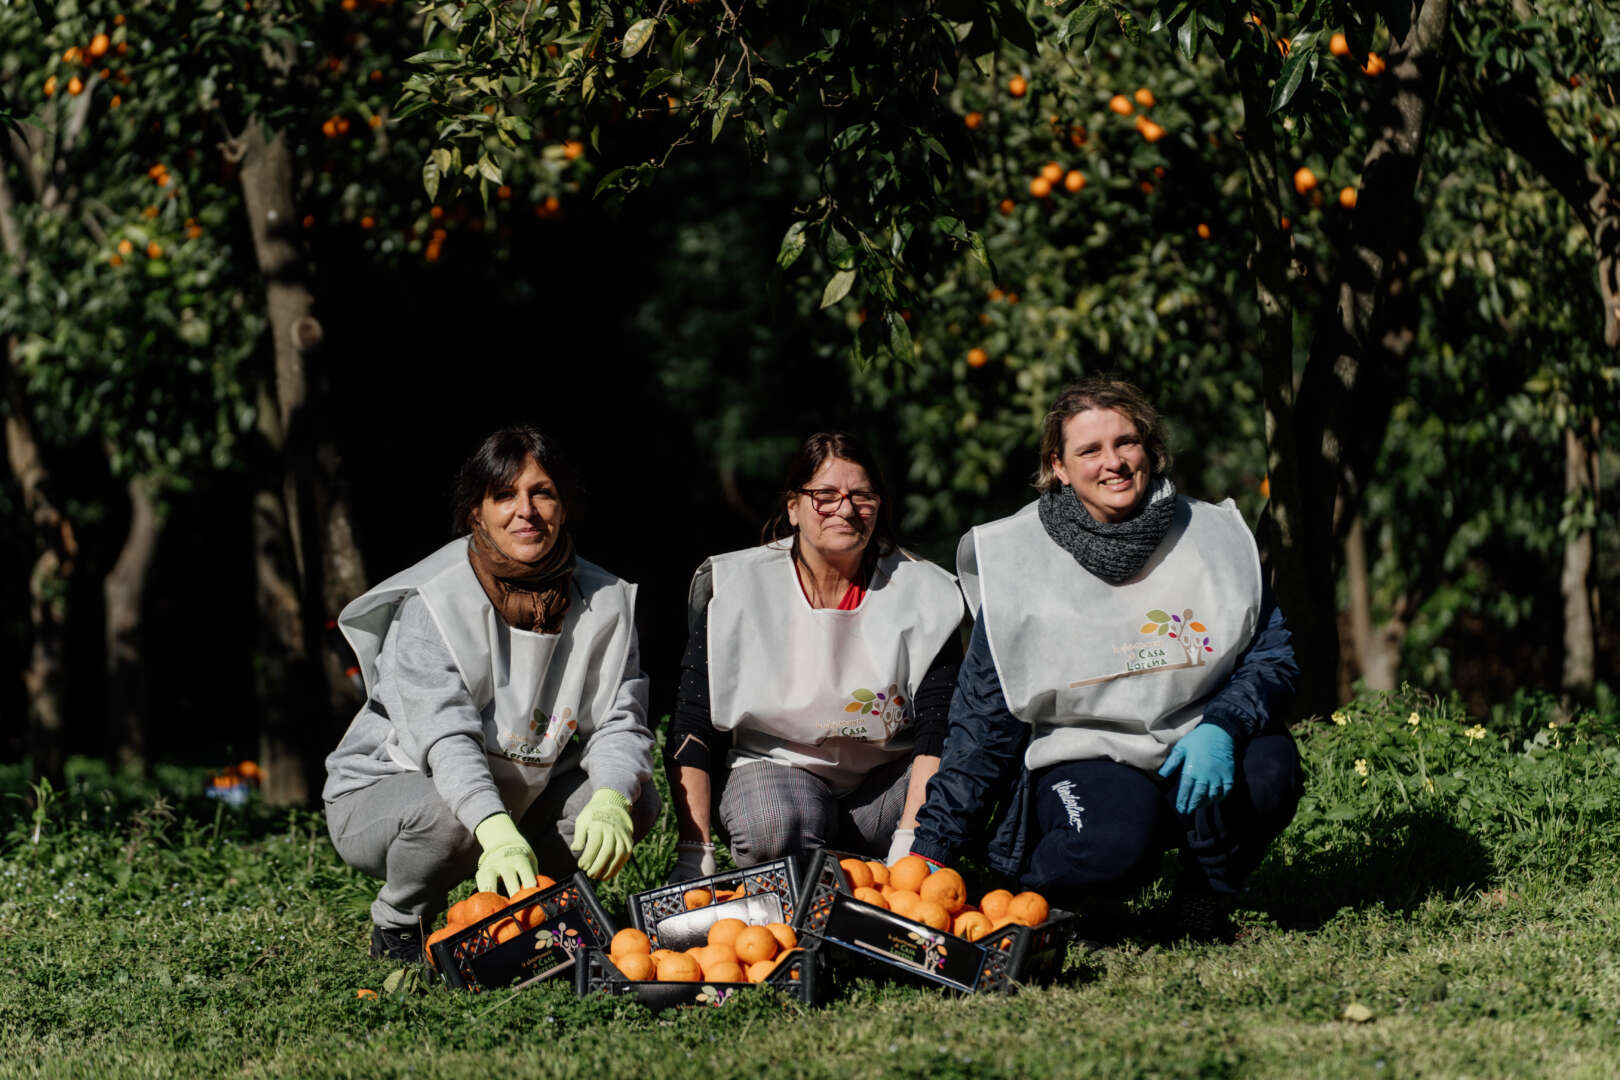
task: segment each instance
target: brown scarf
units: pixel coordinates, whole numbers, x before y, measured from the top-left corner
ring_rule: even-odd
[[[485,593],[507,624],[516,629],[545,634],[559,633],[569,607],[575,556],[571,536],[564,530],[546,555],[532,564],[513,559],[500,550],[484,525],[475,518],[468,547],[470,563]]]

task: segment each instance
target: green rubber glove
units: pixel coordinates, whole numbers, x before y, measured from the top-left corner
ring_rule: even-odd
[[[607,787],[595,792],[575,820],[574,839],[570,849],[577,854],[578,863],[588,876],[597,880],[609,880],[617,874],[628,859],[633,845],[633,826],[628,810],[630,803],[626,796]]]
[[[479,891],[495,891],[497,883],[504,884],[508,897],[536,883],[537,859],[532,848],[519,831],[509,813],[501,812],[489,816],[475,828],[475,837],[483,850],[478,862],[476,884]]]

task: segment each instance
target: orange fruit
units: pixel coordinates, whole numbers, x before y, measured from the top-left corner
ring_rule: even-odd
[[[704,980],[711,982],[736,983],[748,981],[740,964],[735,961],[725,961],[712,966],[705,966],[703,970]]]
[[[465,911],[467,923],[478,922],[507,906],[508,900],[497,892],[479,891],[467,898]]]
[[[383,119],[381,115],[373,113],[368,120],[369,126],[373,129],[379,129],[383,124]]]
[[[874,879],[871,871],[863,860],[852,858],[840,860],[840,865],[849,879],[852,888],[871,887]]]
[[[509,902],[514,903],[554,887],[556,883],[554,880],[544,875],[537,875],[535,885],[523,888],[512,894]]]
[[[919,899],[906,917],[922,923],[938,930],[951,930],[952,918],[942,905],[935,901],[927,899]]]
[[[871,872],[873,880],[873,886],[879,888],[889,883],[889,868],[879,860],[868,860],[866,864]]]
[[[635,953],[650,955],[651,949],[650,941],[645,933],[633,928],[627,928],[617,932],[610,942],[609,955],[616,960],[621,956]]]
[[[496,194],[499,199],[510,199],[512,195],[512,188],[508,185],[504,184],[497,188]]]
[[[887,898],[890,910],[905,917],[910,917],[915,908],[921,901],[920,897],[915,891],[895,889]]]
[[[1196,233],[1200,239],[1209,239],[1211,235],[1211,230],[1208,224],[1204,223],[1199,223],[1196,227]]]
[[[368,215],[362,217],[359,222],[361,228],[368,230],[375,226],[375,220],[373,216]]]
[[[1025,926],[1033,927],[1045,922],[1049,914],[1049,905],[1041,894],[1029,891],[1016,895],[1009,904],[1007,914]]]
[[[775,937],[782,949],[786,950],[794,948],[797,944],[797,934],[789,924],[777,922],[766,924],[765,928]]]
[[[446,914],[447,924],[452,925],[464,925],[471,921],[467,916],[468,901],[464,899],[452,905]]]
[[[1140,133],[1145,140],[1151,143],[1156,142],[1163,138],[1166,133],[1166,129],[1151,120],[1144,118],[1137,126]]]
[[[720,965],[729,964],[734,965],[738,963],[738,957],[734,949],[727,945],[707,945],[699,948],[695,957],[704,973],[706,978],[716,978],[710,973]]]
[[[107,52],[110,46],[110,39],[106,33],[98,32],[92,38],[86,50],[91,57],[99,58]]]
[[[149,258],[157,259],[163,256],[163,248],[155,241],[149,243],[146,249],[146,253]]]
[[[122,265],[124,259],[119,254],[114,253],[108,256],[108,263],[112,266],[116,267]]]
[[[67,86],[67,90],[70,95],[77,96],[83,92],[84,84],[78,76],[74,76],[69,79]]]
[[[896,861],[890,868],[890,881],[895,889],[915,892],[919,891],[922,883],[930,874],[930,864],[919,855],[909,854]]]
[[[982,125],[983,119],[982,113],[976,111],[965,114],[964,121],[964,125],[970,130],[976,130]]]
[[[954,915],[966,907],[966,887],[962,876],[955,870],[948,868],[941,868],[925,879],[919,891],[920,898],[924,901],[936,903],[949,914]]]
[[[1036,198],[1046,198],[1051,194],[1052,183],[1045,176],[1039,175],[1031,179],[1029,186],[1030,194]]]
[[[1135,111],[1131,99],[1122,94],[1116,94],[1109,100],[1109,108],[1118,115],[1129,116]]]
[[[1011,198],[1004,198],[999,205],[1000,212],[1005,215],[1010,215],[1014,212],[1016,204]]]
[[[747,924],[738,918],[723,918],[718,920],[710,927],[707,937],[707,943],[711,946],[717,946],[732,947],[740,933],[747,928]]]
[[[1027,79],[1020,75],[1015,75],[1008,81],[1008,90],[1011,96],[1015,98],[1021,98],[1027,93],[1028,85]]]
[[[980,903],[980,907],[984,914],[993,921],[1007,914],[1008,907],[1013,897],[1009,890],[1003,889],[996,889],[983,895]]]
[[[1291,219],[1285,215],[1279,218],[1279,227],[1284,231],[1291,229]]]
[[[1350,48],[1346,35],[1341,32],[1335,32],[1330,39],[1329,50],[1332,55],[1339,57],[1349,56]]]
[[[781,947],[775,936],[765,926],[749,926],[736,936],[733,947],[740,963],[749,965],[774,958]]]
[[[378,995],[376,991],[368,988],[361,988],[356,990],[356,995],[357,999],[377,999]]]
[[[1150,89],[1143,87],[1135,91],[1133,97],[1136,103],[1145,109],[1154,107],[1156,100],[1154,95]]]
[[[969,941],[976,941],[991,929],[991,920],[981,912],[969,910],[957,915],[952,926],[952,933]]]
[[[132,242],[126,239],[119,242],[117,249],[120,254],[125,255],[129,255],[133,253],[134,248]]]
[[[889,910],[889,905],[880,891],[870,887],[862,887],[856,889],[853,894],[854,898],[881,908],[885,910]]]
[[[1369,53],[1367,62],[1362,69],[1364,73],[1370,76],[1377,76],[1382,74],[1386,68],[1386,62],[1377,53]]]
[[[1009,925],[1023,925],[1010,914],[1006,914],[992,920],[991,927],[991,932],[998,931]]]
[[[1064,185],[1067,191],[1074,193],[1081,191],[1086,185],[1087,181],[1085,176],[1080,170],[1070,170],[1064,177]]]
[[[515,912],[512,917],[526,930],[533,929],[541,925],[548,918],[543,904],[531,904]]]
[[[575,140],[568,140],[563,143],[563,150],[565,159],[571,161],[580,157],[584,152],[584,146],[582,142]]]
[[[658,981],[672,981],[697,982],[702,980],[702,969],[696,958],[683,954],[672,954],[659,963],[656,970]]]
[[[775,969],[779,962],[774,959],[755,962],[750,965],[745,973],[749,982],[757,984],[764,981]]]
[[[1293,183],[1297,193],[1301,195],[1306,195],[1317,186],[1318,180],[1313,171],[1308,167],[1301,166],[1293,175]]]
[[[1041,167],[1040,174],[1053,184],[1057,184],[1063,178],[1064,170],[1062,166],[1055,161],[1050,161]]]
[[[52,96],[56,90],[57,82],[57,76],[51,75],[45,81],[43,87],[43,92],[45,96]]]
[[[459,934],[464,928],[461,924],[453,923],[429,935],[424,945],[424,953],[430,967],[436,966],[431,947],[439,941]]]
[[[490,934],[495,943],[500,944],[520,936],[525,929],[516,919],[509,917],[498,921],[490,929]]]
[[[687,910],[692,910],[709,905],[713,900],[713,895],[709,890],[700,888],[686,891],[683,895],[683,900]]]
[[[630,953],[625,955],[612,957],[612,962],[626,978],[635,981],[651,980],[656,974],[656,967],[651,956],[641,953]]]
[[[668,949],[661,948],[652,951],[650,958],[653,962],[655,966],[662,963],[666,958],[680,954]]]
[[[77,46],[71,46],[62,54],[62,61],[66,63],[72,63],[79,62],[81,58],[81,49]]]
[[[1357,203],[1358,193],[1356,188],[1350,186],[1346,186],[1341,189],[1338,197],[1338,201],[1341,207],[1348,209],[1353,209]]]

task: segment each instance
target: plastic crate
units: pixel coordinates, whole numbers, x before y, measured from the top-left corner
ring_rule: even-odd
[[[1062,967],[1069,942],[1078,935],[1079,919],[1074,914],[1056,910],[1039,927],[1006,926],[972,942],[854,898],[850,883],[838,860],[852,856],[824,849],[812,856],[800,905],[799,932],[829,944],[828,962],[866,977],[900,977],[963,993],[1012,992],[1021,984],[1053,977]]]
[[[463,932],[435,943],[431,949],[436,969],[449,985],[476,993],[513,984],[522,986],[567,972],[576,966],[580,951],[588,947],[605,947],[617,930],[598,902],[587,876],[578,872],[570,879],[509,906],[466,928]],[[504,942],[495,942],[492,929],[500,922],[535,906],[543,910],[539,924]]]
[[[600,949],[585,949],[575,971],[575,990],[582,997],[596,992],[634,997],[656,1013],[672,1008],[689,1007],[716,1007],[724,1004],[737,993],[758,986],[771,986],[806,1004],[817,1002],[817,959],[816,946],[797,948],[787,955],[762,983],[677,982],[627,979]]]
[[[785,858],[634,894],[627,901],[630,924],[648,935],[654,949],[666,948],[678,951],[706,943],[709,929],[720,918],[737,918],[753,926],[777,922],[796,925],[800,890],[798,869],[793,860]],[[713,903],[690,911],[685,907],[684,894],[695,888],[735,890],[740,884],[746,892],[743,898]]]

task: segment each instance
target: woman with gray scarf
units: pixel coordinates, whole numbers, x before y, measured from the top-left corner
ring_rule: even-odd
[[[999,803],[1000,819],[987,854],[991,867],[1070,909],[1139,887],[1156,876],[1163,851],[1180,848],[1182,869],[1175,888],[1181,929],[1206,937],[1225,931],[1223,908],[1294,813],[1302,788],[1298,754],[1284,723],[1298,671],[1282,615],[1268,595],[1253,536],[1229,500],[1217,506],[1178,495],[1167,473],[1170,458],[1159,416],[1140,389],[1124,380],[1099,375],[1062,392],[1044,420],[1037,500],[1012,516],[973,529],[958,546],[958,573],[976,622],[950,711],[948,738],[919,819],[912,851],[939,865],[961,854],[982,813]]]

